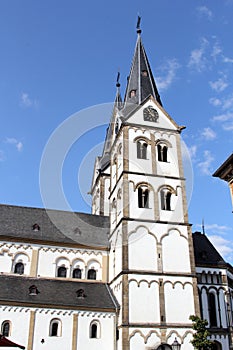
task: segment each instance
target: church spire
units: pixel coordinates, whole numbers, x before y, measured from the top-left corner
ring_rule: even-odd
[[[139,104],[150,95],[151,95],[156,99],[158,103],[162,106],[161,100],[158,92],[152,72],[150,66],[141,38],[141,31],[140,22],[142,18],[138,17],[137,26],[137,32],[138,36],[136,46],[132,63],[129,77],[124,100],[125,103],[132,103]]]

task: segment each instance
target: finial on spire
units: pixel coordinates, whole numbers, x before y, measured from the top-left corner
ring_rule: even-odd
[[[202,232],[205,236],[205,231],[204,218],[202,220]]]
[[[119,88],[120,86],[120,81],[119,83],[120,77],[120,72],[118,71],[116,83],[116,87]]]
[[[140,24],[141,22],[141,18],[142,17],[138,16],[137,24],[136,29],[137,27],[137,33],[140,34],[141,34],[142,30],[141,32]]]

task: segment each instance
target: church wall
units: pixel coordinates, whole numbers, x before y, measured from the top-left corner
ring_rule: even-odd
[[[82,279],[87,279],[87,272],[89,268],[94,268],[97,273],[97,280],[102,280],[102,253],[97,251],[79,250],[73,250],[58,248],[49,247],[45,247],[40,249],[38,263],[38,275],[42,277],[57,277],[57,270],[59,266],[65,266],[67,269],[67,278],[72,277],[72,269],[79,267],[82,271]]]
[[[7,273],[13,273],[16,263],[21,262],[23,263],[24,267],[24,274],[29,275],[33,249],[31,245],[27,244],[21,244],[13,243],[1,242],[0,251],[0,272]]]
[[[24,346],[29,350],[42,350],[45,348],[49,350],[59,349],[72,350],[100,349],[107,350],[114,350],[115,328],[115,316],[113,313],[103,312],[81,311],[53,309],[29,308],[25,307],[5,306],[0,306],[0,325],[6,320],[10,321],[11,326],[9,339],[19,344]],[[59,323],[57,336],[51,336],[51,322],[55,321]],[[91,339],[90,326],[94,321],[97,325],[97,337]],[[73,330],[74,324],[74,315],[77,319],[77,333]],[[31,317],[32,313],[35,317]]]

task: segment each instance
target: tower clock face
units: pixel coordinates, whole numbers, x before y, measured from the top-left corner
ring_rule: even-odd
[[[153,106],[150,106],[146,107],[143,111],[143,116],[145,121],[157,122],[159,117],[157,110],[152,107]]]

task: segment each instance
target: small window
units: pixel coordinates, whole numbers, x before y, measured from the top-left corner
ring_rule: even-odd
[[[82,272],[80,268],[76,268],[73,270],[72,277],[75,278],[81,279],[82,277]]]
[[[92,268],[93,269],[89,269],[88,272],[87,278],[92,280],[96,280],[96,271]]]
[[[52,321],[51,319],[49,331],[49,336],[53,337],[60,336],[61,336],[61,321],[58,319],[53,319]]]
[[[137,158],[140,159],[147,159],[147,145],[148,147],[147,143],[140,140],[138,141],[137,142]]]
[[[39,294],[39,292],[36,286],[34,285],[33,285],[29,287],[29,295],[35,295]]]
[[[160,193],[161,195],[161,208],[162,210],[166,210],[170,211],[171,209],[171,193],[170,191],[166,189],[162,189]]]
[[[100,325],[98,321],[93,321],[90,325],[90,338],[94,339],[99,338],[100,338]]]
[[[129,94],[130,99],[131,98],[136,96],[136,90],[131,90]]]
[[[165,162],[167,162],[167,151],[168,149],[166,145],[158,144],[157,148],[158,154],[158,161]]]
[[[147,77],[148,75],[148,71],[147,70],[143,70],[142,72],[142,76]]]
[[[24,272],[24,264],[22,262],[18,262],[17,264],[16,262],[14,269],[14,273],[19,274],[23,274]]]
[[[138,190],[138,207],[141,208],[149,208],[149,192],[148,188],[139,187]]]
[[[1,330],[1,334],[6,337],[8,337],[10,334],[10,323],[9,321],[5,321],[2,323]]]
[[[35,231],[39,231],[40,230],[40,226],[36,223],[32,226],[32,230]]]
[[[86,297],[85,292],[84,294],[84,289],[80,289],[75,293],[77,294],[77,298],[82,299]]]
[[[66,277],[67,273],[67,268],[64,266],[60,266],[57,271],[57,277]]]

